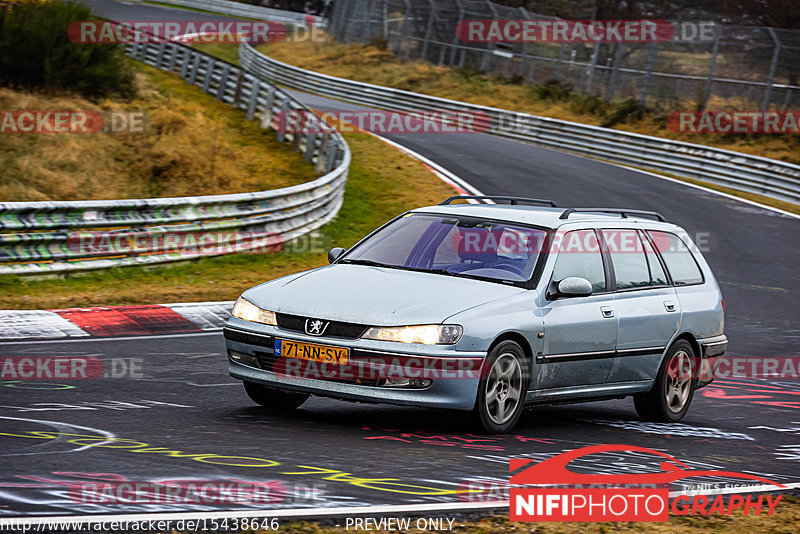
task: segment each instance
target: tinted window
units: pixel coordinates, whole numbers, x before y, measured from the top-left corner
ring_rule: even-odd
[[[593,292],[602,292],[606,290],[605,274],[602,257],[596,235],[593,229],[567,232],[563,237],[558,248],[559,252],[554,269],[553,280],[558,282],[568,277],[579,277],[584,278],[592,284]]]
[[[686,245],[679,237],[671,233],[656,231],[648,231],[648,234],[652,237],[655,247],[660,253],[675,284],[687,284],[700,283],[704,280],[699,266]]]
[[[650,272],[642,243],[638,233],[634,230],[623,229],[625,230],[602,230],[606,248],[611,256],[617,289],[627,289],[651,286]]]

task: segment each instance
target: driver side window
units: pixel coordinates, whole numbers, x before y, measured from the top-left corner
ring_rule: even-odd
[[[580,277],[589,281],[592,285],[593,292],[606,292],[606,282],[603,261],[596,233],[592,230],[578,230],[565,233],[558,247],[558,255],[554,269],[553,280],[557,282],[569,277]]]

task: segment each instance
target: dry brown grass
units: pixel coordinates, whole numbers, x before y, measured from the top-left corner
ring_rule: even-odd
[[[5,88],[0,89],[0,110],[45,110],[144,111],[150,125],[145,134],[0,134],[0,201],[111,199],[232,193],[263,190],[287,186],[307,181],[314,176],[313,167],[291,150],[289,144],[275,141],[273,132],[261,130],[256,122],[245,120],[244,113],[234,110],[174,76],[140,65],[139,95],[131,101],[106,100],[94,103],[74,95],[57,95],[32,94]]]

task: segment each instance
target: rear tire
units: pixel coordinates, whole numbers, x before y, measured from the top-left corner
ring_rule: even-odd
[[[663,362],[651,391],[645,393],[634,395],[634,405],[638,415],[646,421],[661,422],[678,422],[685,416],[691,403],[696,385],[696,358],[691,344],[687,341],[682,339],[673,344]]]
[[[524,350],[515,342],[505,341],[499,344],[490,352],[483,367],[473,417],[486,432],[498,434],[508,432],[516,425],[524,408],[529,379]]]
[[[310,396],[309,394],[287,392],[267,387],[256,383],[244,381],[244,387],[247,394],[254,402],[269,409],[282,410],[294,410],[303,404]]]

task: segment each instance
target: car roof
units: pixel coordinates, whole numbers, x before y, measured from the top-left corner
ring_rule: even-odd
[[[611,222],[615,223],[636,222],[651,224],[655,227],[680,229],[671,223],[660,222],[648,217],[638,217],[629,215],[623,219],[618,213],[574,212],[570,214],[568,219],[560,219],[566,208],[559,208],[525,205],[493,204],[447,204],[441,205],[429,206],[411,210],[416,213],[425,213],[448,214],[499,220],[555,229],[568,224],[579,223],[595,223],[602,224]]]

